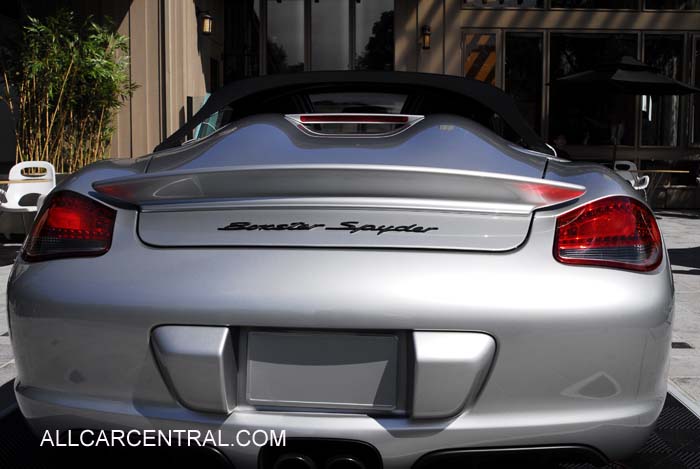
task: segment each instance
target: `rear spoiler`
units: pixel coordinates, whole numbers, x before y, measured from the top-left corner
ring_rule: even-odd
[[[492,173],[410,166],[315,164],[308,165],[243,166],[191,171],[174,171],[98,181],[92,184],[97,196],[107,201],[120,202],[137,206],[144,210],[183,209],[183,204],[201,208],[203,202],[216,205],[243,207],[351,207],[402,208],[424,210],[461,211],[528,214],[537,209],[556,205],[576,199],[585,193],[586,189],[578,185],[532,178]]]

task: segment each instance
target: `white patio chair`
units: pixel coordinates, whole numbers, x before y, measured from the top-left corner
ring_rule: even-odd
[[[0,212],[21,213],[25,232],[28,232],[26,223],[24,217],[24,213],[32,213],[37,211],[39,206],[38,202],[44,198],[56,185],[56,179],[55,170],[52,164],[42,161],[29,161],[19,163],[13,166],[10,170],[8,179],[11,181],[20,181],[41,179],[41,182],[22,183],[8,184],[8,188],[5,190],[0,189],[0,194],[6,199],[0,202]],[[38,169],[44,171],[39,171],[34,174],[22,174],[33,169]]]
[[[648,175],[643,175],[645,176],[638,177],[637,183],[632,186],[637,190],[646,190],[646,189],[649,185],[650,180],[650,176]]]
[[[635,163],[631,161],[622,160],[622,161],[615,161],[615,172],[629,182],[635,190],[643,191],[646,199],[646,190],[649,185],[650,179],[649,175],[639,176],[638,169]]]

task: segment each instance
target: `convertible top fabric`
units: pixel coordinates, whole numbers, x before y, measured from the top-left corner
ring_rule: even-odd
[[[521,138],[530,149],[550,153],[544,142],[529,126],[518,110],[514,101],[510,96],[492,85],[471,79],[454,76],[404,72],[360,71],[323,71],[273,75],[251,78],[233,82],[214,92],[198,112],[184,125],[155,148],[156,151],[179,146],[193,129],[214,113],[238,101],[257,94],[268,94],[278,92],[287,92],[308,87],[333,85],[334,86],[367,84],[372,85],[397,85],[427,88],[455,93],[477,101],[498,114]]]

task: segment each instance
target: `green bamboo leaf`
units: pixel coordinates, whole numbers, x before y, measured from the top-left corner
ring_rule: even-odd
[[[117,33],[113,21],[107,20],[101,24],[90,18],[79,24],[73,12],[63,9],[46,18],[28,17],[19,49],[9,54],[0,49],[0,77],[8,83],[0,92],[0,99],[18,105],[15,133],[17,137],[17,160],[44,158],[52,162],[59,171],[70,171],[104,156],[102,151],[108,147],[114,131],[114,118],[125,100],[129,98],[138,86],[130,80],[129,42],[127,37]]]

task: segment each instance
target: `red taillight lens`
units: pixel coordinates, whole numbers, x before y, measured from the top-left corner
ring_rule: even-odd
[[[576,199],[585,194],[586,190],[583,186],[563,185],[556,185],[544,182],[542,183],[516,183],[519,190],[520,197],[524,200],[532,203],[539,207],[555,205]]]
[[[59,258],[85,256],[97,256],[106,253],[111,245],[116,211],[98,202],[74,192],[62,191],[54,194],[47,199],[43,208],[33,226],[24,246],[22,254],[23,259],[27,261],[36,261]]]
[[[307,124],[332,123],[368,123],[381,124],[394,123],[398,124],[403,123],[408,123],[409,117],[405,115],[369,115],[349,114],[345,115],[339,114],[309,114],[305,115],[300,115],[299,119],[302,123]]]
[[[615,196],[594,201],[557,217],[554,250],[554,257],[562,263],[606,266],[639,271],[651,271],[661,263],[663,249],[659,229],[652,213],[644,204],[632,198],[621,196]]]

